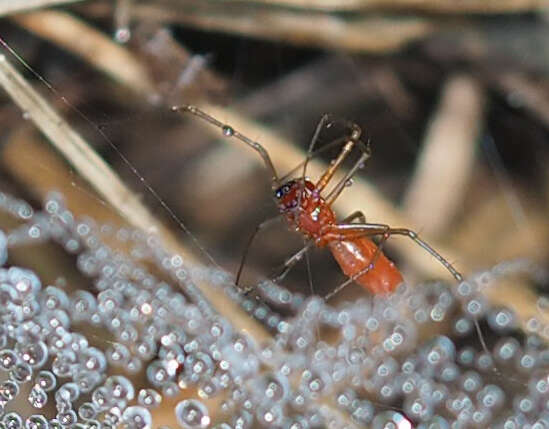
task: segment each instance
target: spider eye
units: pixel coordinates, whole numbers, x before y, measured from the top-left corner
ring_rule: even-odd
[[[283,197],[285,195],[290,192],[291,187],[289,184],[285,184],[276,190],[275,193],[276,198],[279,199]]]

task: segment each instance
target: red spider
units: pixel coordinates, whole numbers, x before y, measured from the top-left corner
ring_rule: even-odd
[[[404,235],[411,239],[437,259],[453,276],[458,282],[462,282],[462,275],[444,258],[413,231],[405,228],[394,228],[384,224],[367,223],[363,212],[357,211],[339,222],[331,206],[356,172],[371,156],[370,146],[360,141],[361,129],[355,124],[347,124],[351,131],[338,155],[315,184],[306,177],[288,180],[279,177],[267,151],[262,145],[252,140],[194,106],[185,105],[172,108],[175,111],[188,112],[220,128],[225,136],[236,138],[258,152],[270,172],[275,201],[280,212],[285,218],[290,226],[303,234],[308,240],[308,244],[301,250],[285,262],[285,270],[277,279],[281,279],[312,245],[329,248],[342,270],[350,278],[327,295],[326,299],[330,298],[350,283],[354,281],[375,294],[388,294],[404,281],[399,270],[382,252],[382,246],[391,235]],[[361,156],[343,178],[324,196],[323,192],[342,163],[356,146],[362,151]],[[307,158],[304,163],[304,171],[319,134],[330,119],[326,114],[318,124],[309,149]],[[249,244],[237,275],[237,285],[249,246]],[[263,224],[256,228],[250,242],[260,228]],[[371,241],[375,237],[379,237],[379,244]]]

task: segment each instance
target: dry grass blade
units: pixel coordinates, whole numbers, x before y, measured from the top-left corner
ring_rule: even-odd
[[[64,4],[80,2],[83,0],[2,0],[0,3],[0,16],[38,9],[43,8],[62,5]]]
[[[415,224],[420,225],[425,233],[432,236],[440,236],[450,224],[465,195],[467,184],[470,180],[475,159],[475,149],[483,118],[483,98],[482,90],[474,80],[467,76],[460,75],[450,78],[443,89],[439,105],[431,120],[423,142],[422,152],[418,161],[415,173],[405,198],[404,210]]]
[[[0,84],[15,102],[47,137],[52,145],[61,153],[86,181],[90,183],[97,193],[105,200],[131,225],[144,231],[156,231],[170,251],[181,255],[190,263],[196,259],[175,240],[167,228],[158,221],[140,201],[139,197],[125,186],[121,180],[110,168],[70,126],[50,106],[28,83],[9,62],[3,54],[0,58]],[[259,341],[265,339],[268,335],[262,327],[251,319],[223,294],[217,293],[206,285],[199,285],[202,292],[219,313],[231,320],[238,329],[245,329]]]
[[[318,0],[314,1],[308,0],[253,0],[248,3],[259,3],[271,6],[281,6],[311,10],[336,11],[362,11],[376,9],[389,9],[393,10],[398,9],[417,10],[431,12],[458,13],[506,13],[521,12],[535,10],[540,10],[548,5],[548,1],[542,0],[466,0],[457,2],[452,0]]]
[[[99,31],[91,27],[86,23],[67,13],[55,11],[43,11],[14,16],[13,20],[27,30],[62,47],[68,51],[80,57],[111,77],[136,92],[148,96],[153,95],[154,87],[145,68],[125,47],[119,45]]]
[[[236,10],[231,13],[225,5],[217,8],[193,8],[173,10],[159,7],[153,4],[136,4],[132,11],[133,17],[137,19],[151,19],[169,22],[177,22],[210,31],[218,31],[272,40],[282,41],[298,45],[313,46],[329,49],[341,49],[357,52],[384,52],[397,50],[406,44],[424,37],[435,31],[439,27],[431,20],[414,17],[358,17],[351,19],[319,13],[297,13],[285,10]]]
[[[549,127],[549,96],[546,84],[537,84],[529,80],[527,75],[515,72],[509,72],[505,73],[494,73],[487,76],[503,93],[506,96],[514,98],[520,104],[529,110],[547,126]]]

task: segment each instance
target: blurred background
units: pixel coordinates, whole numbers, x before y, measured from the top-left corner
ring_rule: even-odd
[[[195,118],[179,116],[170,107],[192,102],[266,147],[281,175],[304,160],[315,126],[324,112],[358,124],[371,141],[373,155],[335,206],[340,219],[360,209],[369,221],[414,229],[467,275],[513,258],[526,258],[546,267],[549,248],[549,176],[546,168],[549,158],[549,2],[541,0],[417,0],[262,0],[252,1],[130,0],[107,1],[13,0],[0,6],[0,35],[5,56],[68,121],[187,249],[204,264],[216,263],[235,274],[251,233],[259,223],[276,215],[268,175],[257,154]],[[75,213],[118,225],[125,216],[112,209],[94,179],[83,180],[79,171],[43,138],[10,97],[2,92],[0,99],[0,191],[9,192],[38,206],[48,190],[59,189]],[[303,246],[303,238],[280,223],[261,231],[254,241],[242,281],[247,286],[278,271],[283,261]],[[309,275],[306,263],[299,263],[282,284],[294,291],[324,295],[346,279],[326,250],[312,250]],[[385,249],[410,282],[449,277],[422,249],[396,237]],[[44,253],[44,248],[10,253],[11,264],[32,265],[46,276],[51,263],[72,265],[66,254]],[[547,285],[538,281],[527,281],[499,291],[498,302],[513,302],[524,293],[543,296]],[[347,132],[338,125],[321,133],[318,148]],[[348,299],[366,293],[352,284],[333,300]],[[314,159],[327,164],[335,153],[326,151]],[[0,228],[8,227],[10,220],[1,217]]]
[[[371,141],[373,157],[358,175],[368,189],[358,185],[348,188],[346,203],[336,207],[340,218],[361,209],[369,221],[416,229],[466,274],[507,259],[523,256],[545,264],[547,253],[547,128],[549,112],[547,79],[549,48],[546,42],[549,32],[544,1],[366,1],[362,0],[306,2],[287,0],[245,2],[141,1],[14,1],[2,9],[2,38],[34,71],[27,70],[12,56],[7,56],[140,197],[200,258],[205,256],[157,200],[162,199],[217,263],[234,273],[255,225],[276,214],[266,172],[256,154],[220,137],[220,133],[197,120],[170,112],[171,105],[196,103],[266,146],[281,174],[302,162],[320,116],[325,113],[359,124]],[[79,175],[68,164],[47,164],[44,152],[50,152],[48,146],[31,142],[40,138],[13,102],[3,97],[1,167],[2,185],[33,201],[40,200],[46,185],[64,189]],[[280,223],[263,231],[254,242],[243,283],[277,271],[283,261],[302,246],[302,238]],[[411,279],[437,277],[442,273],[428,268],[431,257],[418,262],[422,250],[411,245],[400,251],[389,244],[386,250]],[[328,252],[312,251],[311,258],[314,289],[323,294],[344,280]],[[288,279],[288,286],[300,289],[307,272],[305,264],[299,264]],[[336,127],[321,134],[318,147],[347,132]],[[86,193],[87,184],[72,184],[74,193]],[[333,150],[318,157],[326,162],[335,155]],[[58,183],[61,168],[69,183]]]

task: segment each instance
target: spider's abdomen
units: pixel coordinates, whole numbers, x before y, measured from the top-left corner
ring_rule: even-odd
[[[340,266],[342,270],[348,277],[352,278],[362,271],[367,269],[375,254],[378,246],[368,238],[364,237],[359,239],[336,241],[331,241],[328,245],[334,257]],[[375,294],[387,294],[393,292],[403,281],[402,275],[396,267],[394,263],[387,258],[383,253],[380,253],[372,269],[358,276],[354,281],[366,289]]]

